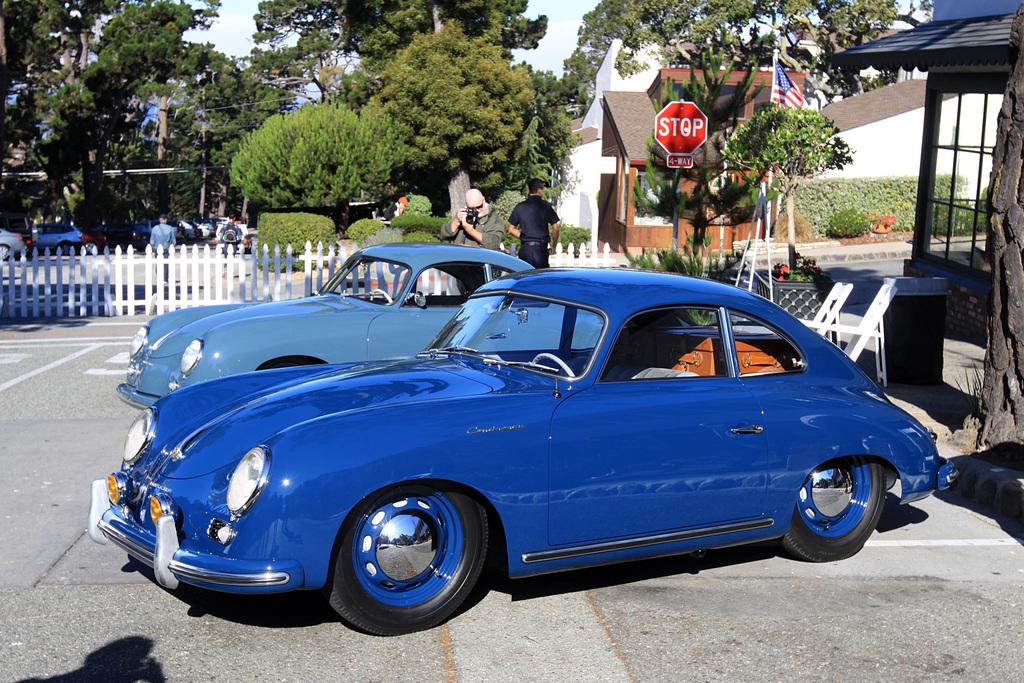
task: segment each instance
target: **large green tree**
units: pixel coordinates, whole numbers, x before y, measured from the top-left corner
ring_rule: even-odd
[[[343,207],[347,201],[360,196],[361,192],[382,188],[389,180],[393,170],[404,160],[404,149],[397,131],[389,116],[380,112],[365,111],[358,115],[339,103],[306,104],[294,113],[273,116],[243,142],[231,165],[231,180],[250,198],[265,207]]]
[[[700,50],[707,49],[745,63],[771,64],[773,50],[779,50],[781,60],[787,69],[807,73],[809,85],[831,97],[859,93],[864,86],[858,73],[833,67],[830,61],[835,51],[874,40],[898,21],[916,25],[931,6],[931,0],[903,2],[899,0],[776,0],[765,2],[750,0],[625,0],[621,21],[611,21],[608,25],[616,38],[620,33],[627,51],[617,64],[627,74],[642,67],[635,57],[645,47],[665,48],[664,59],[669,65],[682,66],[694,63]]]
[[[787,108],[775,105],[760,108],[750,119],[739,126],[731,137],[725,155],[730,162],[764,176],[773,173],[773,185],[786,197],[788,260],[791,269],[796,269],[795,204],[795,193],[804,180],[828,171],[839,169],[852,161],[849,145],[839,136],[835,125],[820,112],[808,109]]]
[[[259,4],[259,13],[254,16],[257,32],[253,37],[258,47],[252,52],[252,67],[267,83],[294,93],[296,97],[311,98],[310,87],[315,88],[320,99],[331,100],[344,92],[347,80],[358,64],[358,57],[352,52],[344,3],[322,3],[305,0],[265,0]]]
[[[110,0],[86,0],[73,6],[46,0],[33,30],[28,51],[37,64],[30,83],[35,98],[32,104],[37,119],[40,140],[33,151],[52,182],[68,182],[76,175],[82,199],[77,205],[78,221],[89,226],[98,220],[98,205],[109,152],[120,138],[140,129],[148,112],[145,100],[181,74],[181,65],[190,48],[183,38],[184,31],[203,26],[210,17],[210,9],[196,9],[184,2],[169,0],[135,0],[127,3]]]
[[[375,99],[376,105],[395,120],[409,145],[408,167],[415,172],[443,174],[447,182],[450,204],[453,210],[464,205],[464,192],[470,188],[470,174],[478,187],[501,187],[505,166],[511,162],[524,127],[524,117],[535,95],[529,86],[529,75],[525,69],[511,67],[500,46],[481,38],[472,38],[453,25],[434,33],[418,35],[386,65],[383,71],[384,86]]]
[[[546,32],[547,16],[530,19],[524,16],[529,0],[344,0],[344,14],[348,23],[349,47],[359,54],[371,71],[378,71],[398,53],[420,35],[440,32],[445,26],[460,29],[467,39],[479,39],[502,48],[506,59],[510,59],[512,48],[534,49]]]

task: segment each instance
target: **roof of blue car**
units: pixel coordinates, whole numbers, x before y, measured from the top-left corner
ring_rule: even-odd
[[[361,250],[362,254],[377,258],[404,262],[416,270],[423,268],[435,263],[450,262],[489,263],[517,271],[533,268],[528,263],[503,252],[461,245],[433,243],[389,243],[367,247]]]
[[[593,305],[609,311],[622,307],[634,310],[654,306],[684,303],[740,306],[752,312],[756,310],[765,313],[779,309],[766,300],[743,289],[724,283],[672,273],[645,271],[625,268],[613,269],[591,268],[554,268],[514,273],[485,284],[477,290],[477,294],[498,290],[515,290]]]

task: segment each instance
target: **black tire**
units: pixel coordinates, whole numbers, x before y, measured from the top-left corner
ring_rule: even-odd
[[[5,245],[0,245],[0,261],[5,261],[9,259],[11,252],[10,246]]]
[[[66,242],[62,242],[58,244],[56,251],[58,254],[66,256],[72,254],[74,248],[72,244]]]
[[[802,487],[794,511],[789,530],[782,539],[782,546],[797,559],[814,562],[829,562],[848,558],[860,550],[876,527],[883,508],[885,492],[885,477],[882,465],[860,456],[836,459],[823,464],[809,474]]]
[[[485,510],[465,494],[421,484],[408,484],[389,489],[364,499],[346,519],[335,554],[333,575],[325,589],[330,605],[350,625],[368,633],[387,636],[405,634],[433,627],[447,619],[465,599],[476,583],[485,560],[487,545],[487,520]]]

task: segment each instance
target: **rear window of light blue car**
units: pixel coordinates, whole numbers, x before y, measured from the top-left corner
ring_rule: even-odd
[[[641,313],[628,320],[617,336],[602,377],[603,381],[730,377],[730,354],[740,375],[791,372],[803,370],[802,356],[791,343],[775,329],[761,322],[736,313],[729,316],[734,342],[727,354],[725,341],[721,332],[721,314],[719,309],[689,306],[657,309]]]
[[[487,264],[463,263],[453,263],[449,264],[440,264],[423,270],[417,277],[413,292],[418,292],[424,296],[424,302],[428,308],[440,306],[447,307],[457,307],[465,303],[473,292],[488,280],[488,268]],[[490,270],[490,280],[512,272],[503,268],[491,265]],[[407,301],[407,305],[414,305]]]

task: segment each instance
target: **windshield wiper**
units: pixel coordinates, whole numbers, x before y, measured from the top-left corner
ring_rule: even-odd
[[[480,352],[475,349],[458,345],[454,345],[442,348],[434,348],[418,353],[417,356],[426,354],[432,357],[435,357],[439,354],[445,354],[462,353],[467,354],[480,355]]]
[[[485,358],[485,363],[490,364],[498,364],[519,367],[527,367],[557,374],[560,370],[547,365],[530,361],[512,361],[495,358]]]

